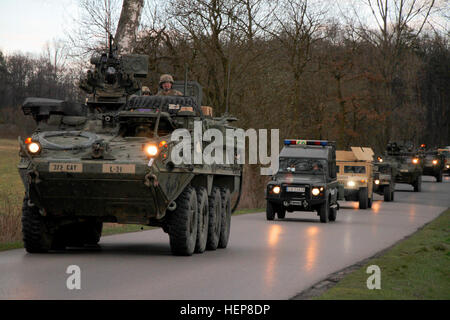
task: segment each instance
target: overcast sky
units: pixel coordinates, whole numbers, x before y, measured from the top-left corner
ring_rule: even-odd
[[[37,54],[41,53],[46,42],[55,39],[64,38],[64,30],[68,29],[71,19],[77,16],[78,7],[75,0],[0,0],[0,50],[8,54],[17,51],[26,52]]]

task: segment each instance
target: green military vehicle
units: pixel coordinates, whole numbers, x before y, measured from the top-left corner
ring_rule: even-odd
[[[230,231],[231,215],[237,204],[232,207],[231,196],[241,192],[242,164],[214,164],[175,162],[172,153],[177,143],[170,138],[179,128],[192,135],[196,123],[205,130],[212,128],[224,133],[227,128],[233,128],[229,122],[236,119],[225,116],[213,118],[211,112],[207,115],[202,112],[211,108],[201,106],[201,88],[196,82],[187,82],[175,88],[183,92],[184,96],[145,96],[140,94],[141,85],[138,79],[146,77],[148,68],[148,57],[143,55],[118,55],[111,45],[109,50],[93,56],[91,62],[95,67],[79,85],[90,96],[86,104],[49,99],[31,98],[26,99],[22,108],[25,115],[32,115],[38,125],[31,137],[25,139],[19,138],[21,159],[18,167],[25,189],[22,220],[24,245],[28,252],[33,253],[76,246],[97,245],[100,239],[103,223],[137,224],[161,227],[169,234],[171,251],[175,254],[184,255],[227,247]],[[201,151],[205,141],[192,139],[191,149]],[[183,149],[183,157],[192,151]]]
[[[436,150],[428,150],[422,152],[421,157],[423,160],[423,175],[431,176],[435,177],[437,182],[442,182],[443,175],[445,167],[445,157]]]
[[[378,157],[378,161],[374,163],[374,181],[373,192],[378,194],[384,196],[384,201],[389,202],[394,201],[395,189],[395,177],[397,173],[396,171],[396,167],[390,163],[386,162],[380,157]]]
[[[447,148],[440,148],[437,150],[439,154],[443,156],[445,160],[444,161],[444,169],[443,173],[446,174],[450,175],[450,146],[445,147]]]
[[[413,151],[413,145],[410,143],[400,144],[396,142],[390,142],[387,146],[385,154],[382,158],[385,161],[393,164],[396,168],[395,183],[403,183],[412,185],[414,189],[414,192],[420,192],[422,187],[423,162],[418,153]]]
[[[267,220],[274,220],[276,214],[279,219],[284,219],[287,212],[302,211],[317,211],[321,222],[335,221],[339,207],[337,200],[338,190],[338,186],[336,174],[336,153],[334,143],[326,141],[316,140],[302,140],[288,139],[284,141],[284,146],[279,156],[279,167],[278,171],[272,178],[267,185],[265,192],[265,197],[267,201],[266,214]]]

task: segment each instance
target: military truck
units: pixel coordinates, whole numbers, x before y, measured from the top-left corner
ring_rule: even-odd
[[[338,170],[337,175],[340,187],[339,200],[354,201],[358,201],[360,209],[372,208],[373,198],[374,171],[373,164],[373,156],[374,154],[371,148],[363,147],[351,147],[351,151],[338,150],[336,153]]]
[[[443,173],[446,174],[450,175],[450,146],[445,148],[440,148],[437,150],[439,154],[443,156],[445,158],[444,163],[444,169]]]
[[[19,137],[20,151],[19,172],[25,188],[22,222],[25,249],[31,253],[42,252],[74,246],[95,245],[100,241],[103,223],[137,224],[161,227],[169,234],[171,251],[177,255],[189,255],[219,248],[226,248],[229,240],[231,216],[239,201],[242,179],[242,164],[215,164],[176,162],[172,156],[178,142],[171,139],[176,129],[184,129],[191,137],[197,122],[203,130],[213,128],[223,133],[228,128],[233,128],[230,123],[236,119],[230,116],[212,117],[212,107],[201,107],[201,87],[198,83],[185,81],[184,85],[178,84],[177,90],[183,91],[184,96],[145,96],[140,94],[141,85],[139,80],[147,75],[148,57],[144,55],[118,55],[117,50],[110,45],[109,50],[94,55],[90,61],[95,67],[79,85],[89,96],[87,103],[83,103],[37,98],[27,98],[22,107],[24,114],[33,116],[37,125],[35,132],[25,140]],[[181,151],[183,157],[194,151],[201,152],[205,144],[203,140],[192,139],[189,149]],[[236,203],[232,206],[231,195],[237,195]],[[238,147],[230,150],[237,152]]]
[[[266,214],[266,220],[274,220],[276,214],[279,219],[285,219],[286,212],[303,211],[316,211],[320,218],[320,222],[325,223],[336,220],[337,214],[339,207],[337,200],[338,186],[336,175],[336,155],[334,142],[330,142],[321,140],[308,140],[286,139],[284,142],[284,146],[279,155],[279,169],[268,183],[265,192],[265,197],[267,201]]]
[[[428,150],[423,153],[423,175],[431,176],[435,177],[437,182],[442,182],[443,175],[445,167],[445,155],[439,154],[437,150]]]
[[[390,201],[394,201],[395,189],[395,185],[396,167],[390,163],[384,162],[382,158],[378,156],[378,161],[374,163],[374,179],[373,192],[378,194],[384,196],[384,201],[388,202]]]
[[[414,192],[420,192],[422,185],[423,162],[419,156],[418,152],[414,150],[412,143],[404,143],[390,142],[387,146],[383,159],[388,162],[395,164],[397,172],[395,179],[395,183],[403,183],[412,185],[414,189]]]

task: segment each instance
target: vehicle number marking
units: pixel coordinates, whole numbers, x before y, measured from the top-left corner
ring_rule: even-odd
[[[133,164],[103,164],[102,171],[104,173],[124,174],[134,174],[135,172],[135,165]]]
[[[83,167],[81,163],[49,163],[49,172],[74,172],[78,173],[83,172]]]
[[[305,188],[303,187],[287,187],[287,192],[305,192]]]

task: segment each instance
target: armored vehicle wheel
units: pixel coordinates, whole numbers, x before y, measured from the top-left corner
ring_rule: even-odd
[[[367,188],[360,188],[359,191],[359,209],[367,209],[368,207],[368,192]]]
[[[172,252],[177,255],[184,255],[188,256],[193,254],[196,244],[198,221],[198,207],[197,196],[194,188],[188,185],[176,200],[176,208],[168,217],[170,244]]]
[[[413,183],[414,191],[415,192],[421,192],[422,178],[422,176],[419,176],[415,182]]]
[[[330,207],[329,210],[329,221],[335,221],[337,216],[337,208],[335,207]]]
[[[270,221],[274,220],[275,216],[275,211],[274,204],[273,204],[269,201],[267,201],[266,210],[266,219]]]
[[[318,209],[318,213],[320,217],[320,222],[323,223],[327,223],[329,220],[329,214],[330,208],[328,198],[324,203],[320,205]]]
[[[213,187],[211,194],[209,198],[209,220],[208,233],[207,244],[206,248],[209,250],[216,250],[219,243],[221,226],[221,215],[222,207],[220,189],[216,187]]]
[[[222,213],[221,218],[222,216],[220,236],[218,246],[220,248],[226,248],[228,243],[229,239],[231,220],[231,197],[230,192],[228,188],[222,188],[220,189],[222,204]]]
[[[280,205],[279,205],[276,212],[277,214],[277,218],[280,219],[284,219],[286,214],[286,210],[283,206],[282,204]]]
[[[436,177],[436,182],[442,182],[443,177],[443,173],[441,170],[438,175]]]
[[[391,201],[392,200],[391,196],[392,198],[392,194],[391,187],[389,186],[385,186],[383,189],[384,197],[384,201],[387,202]]]
[[[38,208],[34,206],[32,207],[28,205],[28,199],[26,196],[23,201],[22,214],[22,226],[23,238],[24,246],[27,252],[32,253],[45,253],[52,247],[53,235],[48,231],[48,227],[46,223],[45,218],[40,215]]]
[[[207,189],[203,187],[201,187],[197,189],[198,211],[198,222],[197,237],[195,251],[197,253],[202,253],[205,251],[208,237],[209,209]]]

